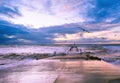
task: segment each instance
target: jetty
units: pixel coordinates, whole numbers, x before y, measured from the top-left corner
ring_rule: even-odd
[[[94,56],[93,56],[91,52],[88,52],[84,51],[81,49],[74,43],[75,44],[71,45],[65,53],[57,54],[56,55],[56,51],[53,55],[55,56],[50,58],[55,59],[67,59],[65,60],[72,59],[77,59],[81,60],[79,59],[86,60],[101,60],[101,58]]]

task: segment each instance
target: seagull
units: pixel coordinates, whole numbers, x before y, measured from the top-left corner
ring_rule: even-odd
[[[76,28],[79,28],[83,31],[89,33],[90,33],[90,32],[83,28],[79,27]]]
[[[107,39],[105,37],[101,37],[101,39]]]

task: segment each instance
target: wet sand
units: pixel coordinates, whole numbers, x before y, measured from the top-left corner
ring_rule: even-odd
[[[103,61],[96,60],[92,60],[76,59],[58,59],[60,58],[55,59],[49,58],[45,58],[47,59],[33,60],[30,62],[25,63],[20,65],[0,70],[0,83],[120,83],[120,69],[117,67],[113,65]]]

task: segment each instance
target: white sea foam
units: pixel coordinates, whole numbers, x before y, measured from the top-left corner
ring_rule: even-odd
[[[34,59],[24,59],[26,60],[22,60],[14,63],[4,64],[6,65],[0,65],[0,70],[8,68],[17,66],[23,64],[24,64],[33,60]]]
[[[66,49],[66,47],[62,47],[61,45],[61,47],[51,46],[35,46],[37,45],[33,46],[35,45],[29,46],[30,45],[25,45],[19,46],[21,45],[17,45],[15,46],[0,46],[0,54],[4,54],[15,53],[19,53],[17,54],[24,53],[30,54],[35,53],[54,53],[54,51],[59,52],[64,52]]]
[[[3,45],[1,46],[0,47],[0,54],[5,54],[14,53],[19,54],[24,53],[28,54],[39,53],[52,53],[53,55],[54,52],[59,53],[65,53],[68,49],[69,51],[69,47],[65,46],[47,46],[33,45],[11,45],[13,46],[9,45]],[[83,51],[87,48],[83,47],[79,47],[79,49],[81,49]]]
[[[120,54],[120,46],[104,46],[102,47],[108,50],[108,53],[116,53]]]
[[[0,45],[0,52],[1,56],[3,53],[3,55],[11,53],[22,54],[22,53],[27,54],[42,53],[51,53],[53,54],[56,50],[56,54],[57,53],[65,52],[70,48],[66,46],[47,46],[33,45]],[[89,51],[94,52],[99,51],[105,49],[103,48],[107,49],[107,54],[108,52],[107,56],[103,54],[104,55],[98,54],[95,55],[98,56],[102,56],[102,59],[108,62],[115,64],[120,64],[119,58],[118,60],[114,60],[114,57],[115,59],[117,55],[117,57],[120,56],[120,46],[102,46],[103,49],[99,48],[101,49],[89,49],[88,47],[84,46],[80,47],[79,45],[79,49],[82,49],[82,51]],[[0,68],[3,68],[11,66],[12,64],[10,66],[10,64],[6,66],[3,65],[2,64]],[[13,65],[15,65],[23,63],[25,61],[18,63],[15,62]],[[94,48],[93,46],[92,48]]]

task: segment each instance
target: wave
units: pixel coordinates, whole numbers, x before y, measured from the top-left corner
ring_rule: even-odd
[[[6,69],[9,68],[18,66],[32,61],[35,59],[29,58],[27,59],[26,59],[13,63],[6,64],[2,65],[0,65],[0,70]]]

